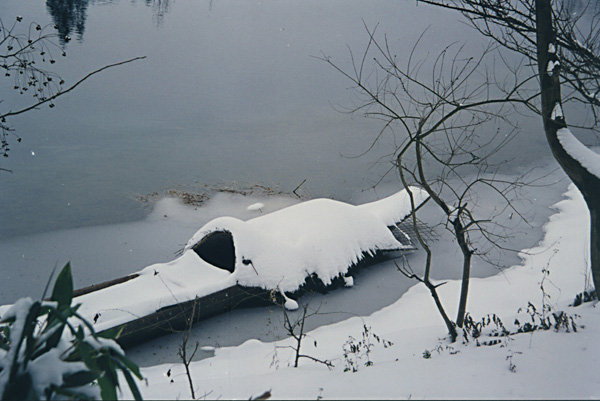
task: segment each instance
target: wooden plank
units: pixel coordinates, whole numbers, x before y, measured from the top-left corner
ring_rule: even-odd
[[[119,284],[124,283],[139,276],[140,275],[136,273],[131,275],[111,280],[79,289],[73,291],[73,297],[76,297],[88,294],[99,290]]]
[[[195,323],[232,310],[232,309],[268,305],[274,303],[270,298],[270,291],[260,288],[252,288],[236,285],[199,298],[164,307],[152,313],[121,325],[122,331],[117,341],[124,349],[172,333],[185,330],[190,323],[190,319]],[[292,294],[287,294],[297,298],[307,292],[319,292],[324,293],[334,288],[343,286],[345,282],[342,277],[336,277],[329,285],[325,285],[318,277],[312,276],[306,277],[306,283]],[[362,267],[396,257],[398,252],[405,253],[416,248],[402,250],[388,251],[379,251],[374,256],[365,253],[356,265],[350,266],[346,275],[353,274]],[[83,288],[75,291],[73,296],[77,297],[97,291],[116,285],[122,284],[136,278],[140,274],[134,274]],[[283,301],[280,295],[276,293],[276,302],[281,303]],[[412,245],[411,241],[403,237],[405,245]],[[114,330],[114,327],[106,330]]]
[[[255,307],[272,305],[273,301],[270,297],[270,291],[261,288],[247,287],[236,285],[199,298],[164,307],[152,313],[121,325],[122,330],[117,342],[125,349],[157,338],[165,335],[183,331],[188,327],[191,318],[195,323],[230,311],[237,308]],[[306,282],[296,291],[288,295],[296,299],[308,292],[315,292],[325,293],[336,288],[343,287],[345,282],[342,277],[335,277],[330,284],[326,285],[317,277],[313,275],[306,277]],[[354,274],[363,267],[389,259],[393,252],[379,252],[375,255],[365,255],[358,263],[350,267],[347,274]],[[281,295],[276,293],[276,302],[281,304],[284,302]],[[96,290],[108,287],[107,282],[96,286]],[[113,280],[113,285],[119,284],[119,280]],[[191,313],[195,310],[194,317]],[[115,329],[111,328],[104,331]]]
[[[162,308],[153,313],[119,326],[123,328],[117,342],[125,349],[162,336],[185,330],[192,319],[193,323],[227,312],[235,308],[239,308],[268,305],[272,303],[269,299],[269,292],[263,289],[243,287],[236,285],[203,297]]]

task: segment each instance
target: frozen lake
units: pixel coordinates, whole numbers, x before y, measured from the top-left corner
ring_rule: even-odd
[[[304,193],[352,201],[359,192],[371,188],[390,167],[388,159],[380,160],[394,140],[386,136],[372,152],[354,159],[368,148],[381,126],[379,121],[353,118],[339,110],[352,105],[353,95],[349,82],[316,56],[329,55],[343,67],[350,67],[349,48],[360,54],[369,39],[362,22],[388,35],[397,54],[408,54],[421,33],[428,28],[422,53],[436,54],[451,41],[465,41],[472,52],[479,53],[485,43],[465,25],[448,23],[456,16],[409,1],[398,2],[349,0],[319,1],[199,1],[191,0],[113,1],[101,0],[36,1],[2,0],[0,15],[11,23],[17,14],[24,17],[23,25],[35,21],[40,24],[56,23],[74,39],[63,45],[68,57],[58,57],[53,69],[71,83],[98,67],[142,55],[147,59],[106,71],[59,99],[54,108],[43,107],[8,121],[24,141],[12,144],[10,157],[2,160],[0,167],[13,170],[13,174],[0,174],[0,239],[63,229],[136,220],[148,213],[134,200],[136,194],[148,194],[168,188],[233,182],[276,186],[290,192],[305,179]],[[549,157],[542,134],[524,134],[506,149],[513,161],[505,166],[507,172],[522,170],[522,166]],[[3,107],[12,108],[29,99],[14,92],[10,79],[0,81]],[[539,120],[524,121],[522,127],[539,129]],[[533,161],[531,149],[543,149]],[[393,174],[387,182],[397,182]]]
[[[353,93],[348,82],[317,56],[329,55],[344,68],[350,68],[349,48],[360,53],[369,39],[363,23],[387,35],[397,54],[408,54],[418,37],[426,30],[423,53],[436,54],[452,41],[465,42],[467,51],[480,52],[486,42],[465,25],[449,23],[460,17],[410,1],[314,0],[290,1],[156,0],[138,1],[94,0],[43,1],[1,0],[0,15],[4,22],[23,15],[24,23],[58,24],[61,32],[73,38],[62,46],[68,57],[59,59],[53,68],[69,83],[104,65],[143,55],[146,59],[101,73],[56,102],[56,108],[44,107],[8,121],[24,141],[12,144],[10,157],[1,161],[0,167],[14,172],[0,174],[0,267],[4,279],[0,289],[0,305],[25,295],[39,297],[53,268],[71,260],[77,287],[128,274],[148,265],[173,259],[174,254],[201,225],[222,213],[249,219],[248,205],[260,201],[275,209],[298,201],[292,197],[255,196],[248,198],[213,196],[209,204],[195,211],[167,199],[150,208],[137,200],[137,194],[161,193],[171,188],[192,191],[199,188],[236,184],[241,188],[259,184],[290,192],[306,179],[300,190],[306,197],[331,197],[352,203],[362,203],[398,191],[398,179],[391,173],[375,191],[369,190],[392,165],[385,156],[394,140],[385,136],[369,154],[355,158],[367,149],[382,127],[379,121],[352,118],[339,110],[352,105]],[[309,324],[338,320],[351,313],[369,313],[395,301],[410,284],[389,263],[360,274],[354,288],[316,297],[330,314]],[[246,338],[271,338],[284,334],[264,311],[238,311],[211,320],[196,333],[210,345],[238,343]],[[555,169],[537,118],[522,118],[523,133],[504,150],[512,161],[503,165],[502,174],[515,175],[538,165],[549,171]],[[540,227],[567,184],[559,172],[546,180],[554,186],[528,189],[522,208],[531,226],[521,225],[512,241],[516,248],[535,245],[541,234]],[[0,81],[1,106],[22,104],[26,99],[12,91],[12,81]],[[495,271],[489,266],[477,265],[474,275],[489,275]],[[155,358],[176,358],[176,348],[165,351]],[[450,267],[440,272],[440,278],[457,277]],[[168,348],[169,341],[145,349]],[[585,144],[595,144],[595,138],[584,138]],[[138,349],[139,359],[151,354]]]

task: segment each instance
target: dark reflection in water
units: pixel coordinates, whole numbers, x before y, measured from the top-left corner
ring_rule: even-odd
[[[77,35],[77,40],[82,42],[85,29],[85,22],[87,15],[87,11],[89,0],[46,0],[46,6],[48,11],[58,29],[61,44],[64,45],[74,33]]]
[[[46,8],[54,23],[58,28],[60,36],[60,42],[63,47],[66,42],[68,42],[74,34],[79,42],[83,41],[83,37],[85,30],[85,24],[89,4],[113,4],[119,2],[115,0],[46,0]],[[154,19],[158,27],[162,24],[164,17],[170,10],[170,0],[144,0],[145,5],[152,8]]]
[[[157,26],[161,26],[165,15],[169,12],[170,8],[170,0],[145,0],[146,5],[152,8],[153,12],[153,17],[157,25]]]

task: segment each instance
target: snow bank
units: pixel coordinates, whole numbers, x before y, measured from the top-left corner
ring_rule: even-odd
[[[197,396],[204,398],[247,399],[269,390],[274,399],[361,399],[438,398],[442,399],[597,398],[600,384],[595,369],[600,351],[597,339],[600,328],[600,309],[589,303],[573,309],[568,306],[574,295],[584,289],[589,251],[587,247],[589,220],[583,199],[575,187],[571,186],[564,200],[554,206],[559,210],[545,227],[546,234],[539,246],[522,253],[523,263],[493,277],[472,280],[468,310],[477,319],[488,313],[496,313],[509,328],[518,309],[532,302],[540,308],[542,304],[541,282],[554,309],[582,315],[577,324],[586,326],[575,334],[551,331],[513,335],[500,345],[477,347],[472,342],[449,344],[444,338],[445,328],[428,291],[423,285],[416,284],[396,303],[367,317],[357,317],[308,332],[301,353],[335,363],[332,369],[303,358],[298,369],[293,368],[292,338],[270,344],[251,339],[240,346],[217,349],[214,357],[194,363],[190,367]],[[182,364],[155,366],[141,370],[149,384],[141,387],[145,398],[189,398],[188,382]],[[438,288],[449,315],[455,315],[460,281],[451,281]],[[371,344],[369,354],[364,351],[348,352],[347,344],[366,339]],[[350,359],[357,362],[357,373],[344,372]],[[385,348],[373,334],[394,344]]]

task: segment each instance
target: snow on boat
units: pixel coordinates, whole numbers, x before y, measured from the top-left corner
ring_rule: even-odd
[[[297,295],[310,286],[326,288],[340,282],[350,282],[349,271],[363,261],[381,255],[392,257],[415,249],[409,237],[396,226],[411,214],[410,197],[405,189],[387,198],[358,206],[328,199],[316,199],[297,204],[266,215],[245,221],[229,217],[221,217],[208,222],[188,242],[181,256],[171,262],[151,265],[132,275],[75,291],[74,303],[81,303],[79,313],[93,322],[97,333],[117,327],[123,328],[118,340],[124,347],[184,328],[190,320],[199,321],[236,307],[257,305],[271,302],[268,297],[276,292],[290,310],[298,306],[288,296]],[[426,191],[410,186],[416,206],[422,205],[427,199]]]

